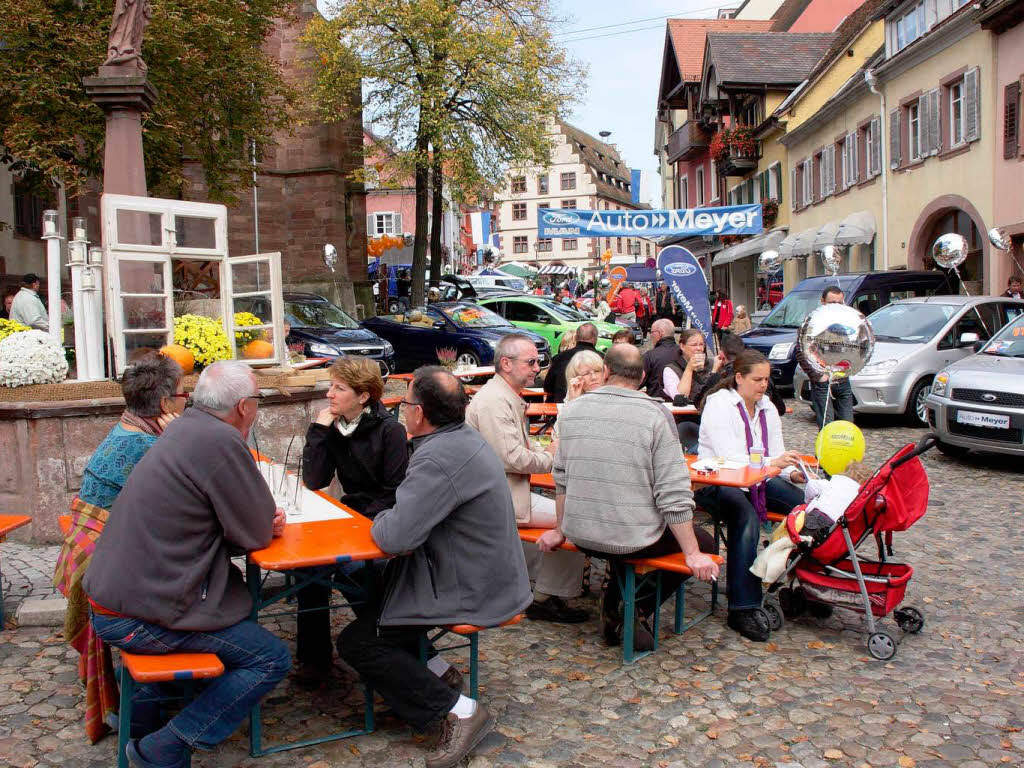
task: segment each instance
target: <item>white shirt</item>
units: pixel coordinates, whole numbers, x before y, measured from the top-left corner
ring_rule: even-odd
[[[728,460],[746,463],[750,460],[746,438],[745,423],[737,407],[743,400],[734,389],[722,389],[706,398],[701,418],[698,451],[699,458],[723,457]],[[781,421],[776,408],[766,394],[756,405],[754,417],[750,418],[751,433],[754,445],[765,445],[761,435],[760,410],[765,412],[767,431],[766,462],[786,452],[783,440]],[[791,466],[782,469],[780,476],[786,480],[797,467]]]

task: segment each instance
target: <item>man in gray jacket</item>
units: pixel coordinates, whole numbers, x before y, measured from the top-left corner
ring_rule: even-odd
[[[258,391],[252,370],[242,362],[217,362],[204,370],[192,396],[193,407],[174,421],[135,467],[114,504],[82,584],[91,604],[96,632],[107,643],[134,653],[209,652],[218,654],[226,671],[159,730],[127,745],[128,760],[135,766],[185,766],[192,748],[210,749],[230,736],[253,707],[287,674],[292,659],[285,643],[250,619],[252,603],[240,572],[229,560],[233,555],[266,547],[285,527],[284,511],[279,510],[244,440],[258,412]]]
[[[424,666],[419,659],[419,644],[429,627],[461,623],[494,627],[524,611],[532,598],[510,493],[502,463],[479,433],[465,424],[466,393],[460,381],[440,367],[432,366],[418,369],[403,401],[406,427],[412,438],[413,451],[404,481],[397,488],[395,506],[376,515],[370,534],[379,547],[396,557],[387,564],[381,615],[356,618],[338,637],[338,652],[385,700],[396,714],[418,730],[434,730],[439,738],[426,760],[426,768],[449,768],[463,759],[493,726],[493,720],[484,706],[453,689],[442,679],[449,666],[437,656]]]
[[[692,523],[693,497],[686,465],[671,415],[663,405],[638,390],[643,377],[643,358],[633,345],[613,345],[604,358],[605,385],[563,406],[559,419],[560,439],[552,470],[556,489],[556,528],[543,534],[537,545],[543,551],[555,549],[568,539],[583,551],[606,559],[617,570],[623,557],[657,557],[682,551],[693,574],[704,581],[717,577],[718,566],[705,552],[714,552],[714,539],[703,531],[700,545]],[[602,611],[605,639],[611,645],[617,644],[621,628],[618,624],[620,594],[616,577],[609,580]],[[641,622],[635,635],[639,649],[649,649],[653,639],[647,626]],[[678,580],[664,573],[662,594],[666,599],[674,593]],[[641,612],[648,616],[657,608],[652,600],[640,604]]]

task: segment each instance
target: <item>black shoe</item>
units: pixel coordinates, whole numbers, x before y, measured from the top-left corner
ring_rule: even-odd
[[[768,640],[771,628],[759,621],[755,613],[756,609],[729,611],[727,625],[745,637],[756,642],[764,642]]]
[[[828,604],[809,601],[807,605],[807,611],[809,615],[817,619],[826,619],[832,616],[833,612],[833,606]]]
[[[612,607],[606,593],[602,598],[601,607],[601,615],[602,635],[606,644],[610,647],[615,647],[621,644],[621,640],[622,624],[617,605]]]
[[[333,662],[329,658],[327,661],[305,662],[300,661],[295,667],[292,673],[292,680],[298,687],[309,690],[327,687],[331,681],[333,669]]]
[[[570,608],[561,597],[552,596],[542,601],[534,601],[526,610],[526,616],[532,620],[549,621],[559,623],[582,623],[588,619],[588,614],[585,610]]]
[[[634,651],[641,652],[654,651],[654,640],[653,633],[646,620],[639,618],[634,621]]]

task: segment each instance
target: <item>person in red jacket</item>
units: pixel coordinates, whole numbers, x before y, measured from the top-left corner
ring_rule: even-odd
[[[712,324],[715,331],[720,332],[728,328],[732,324],[734,314],[733,303],[723,291],[717,290],[715,293],[715,299],[712,310]]]
[[[639,301],[640,294],[633,287],[631,283],[626,283],[618,293],[616,297],[620,308],[616,310],[616,313],[622,316],[622,319],[636,321],[638,309],[637,305]]]
[[[653,308],[647,293],[646,289],[640,289],[637,304],[637,321],[643,337],[645,339],[652,321]]]

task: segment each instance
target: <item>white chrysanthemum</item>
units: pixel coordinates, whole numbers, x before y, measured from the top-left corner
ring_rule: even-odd
[[[36,330],[14,333],[0,342],[0,386],[17,387],[32,384],[54,383],[62,381],[67,377],[68,366],[63,349],[49,334]]]

